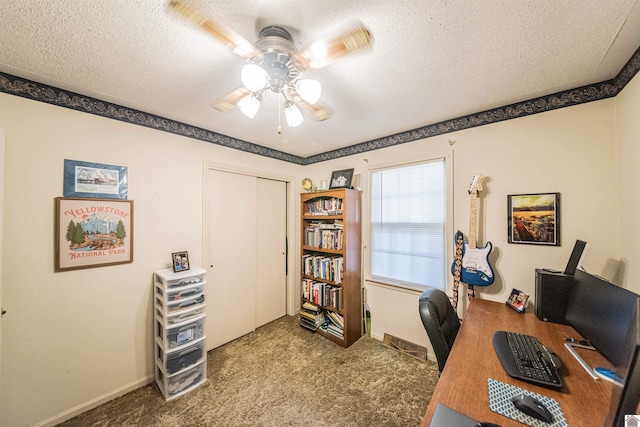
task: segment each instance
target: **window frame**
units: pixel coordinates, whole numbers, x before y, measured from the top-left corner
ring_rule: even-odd
[[[423,291],[429,288],[434,287],[446,291],[451,285],[451,275],[446,273],[453,260],[453,245],[452,241],[453,231],[453,169],[451,153],[436,153],[436,154],[418,159],[402,160],[369,165],[367,172],[367,188],[365,204],[363,210],[363,224],[367,224],[363,229],[363,255],[364,277],[365,283],[385,285],[405,290],[416,291]],[[426,163],[439,160],[444,161],[445,187],[445,222],[444,226],[445,232],[445,277],[444,288],[437,286],[429,286],[378,277],[371,273],[371,246],[373,228],[373,224],[371,220],[373,173],[381,170],[397,168]]]

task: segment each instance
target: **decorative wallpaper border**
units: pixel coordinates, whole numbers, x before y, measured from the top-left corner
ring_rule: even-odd
[[[599,100],[616,96],[640,70],[640,47],[616,76],[610,80],[533,99],[445,121],[304,158],[279,151],[187,124],[68,91],[0,72],[0,92],[6,93],[71,109],[179,135],[279,160],[301,165],[307,165],[406,143],[462,130]]]

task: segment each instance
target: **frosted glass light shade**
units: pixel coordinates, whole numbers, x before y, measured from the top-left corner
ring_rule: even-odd
[[[299,125],[303,122],[303,117],[299,109],[293,104],[287,104],[284,109],[285,113],[285,118],[290,128],[291,127],[295,127]]]
[[[268,80],[268,76],[265,70],[261,67],[255,64],[247,64],[242,68],[241,73],[241,79],[245,87],[249,90],[253,92],[257,92],[265,88],[267,84]]]
[[[301,79],[296,82],[296,90],[302,99],[310,104],[316,104],[320,98],[321,94],[321,86],[319,82],[315,80],[309,79]]]
[[[261,104],[260,100],[256,98],[253,94],[246,96],[241,100],[237,104],[239,110],[246,116],[251,119],[255,117],[259,109]]]

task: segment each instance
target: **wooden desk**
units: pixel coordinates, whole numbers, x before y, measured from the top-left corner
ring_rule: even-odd
[[[533,313],[520,314],[501,303],[478,299],[474,299],[469,306],[453,347],[422,422],[422,427],[428,427],[439,402],[481,422],[493,422],[505,427],[512,426],[523,427],[520,423],[490,410],[487,380],[490,378],[555,399],[560,404],[569,426],[604,426],[609,410],[612,387],[610,382],[603,380],[593,380],[564,346],[564,337],[581,337],[571,326],[540,321]],[[504,371],[493,347],[492,338],[497,329],[535,335],[541,343],[558,355],[563,365],[560,371],[564,385],[558,391],[511,378]],[[591,367],[598,366],[611,367],[610,363],[595,351],[578,349],[579,353]]]

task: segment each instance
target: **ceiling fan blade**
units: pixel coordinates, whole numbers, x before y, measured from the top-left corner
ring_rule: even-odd
[[[243,87],[240,87],[212,104],[211,106],[215,109],[221,112],[228,112],[235,108],[238,102],[250,94],[249,90]]]
[[[289,96],[298,107],[303,110],[308,114],[316,121],[323,121],[328,119],[332,117],[333,111],[329,108],[318,103],[312,104],[306,101],[292,88],[289,92]]]
[[[194,8],[185,1],[177,0],[172,0],[168,3],[169,8],[196,25],[223,44],[235,54],[245,59],[252,59],[263,54],[247,40],[220,20],[204,14]]]
[[[341,57],[354,52],[368,48],[372,45],[373,38],[368,28],[363,25],[358,25],[340,36],[332,37],[327,37],[316,41],[307,47],[301,50],[297,58],[306,69],[316,69],[324,67],[330,64]]]

